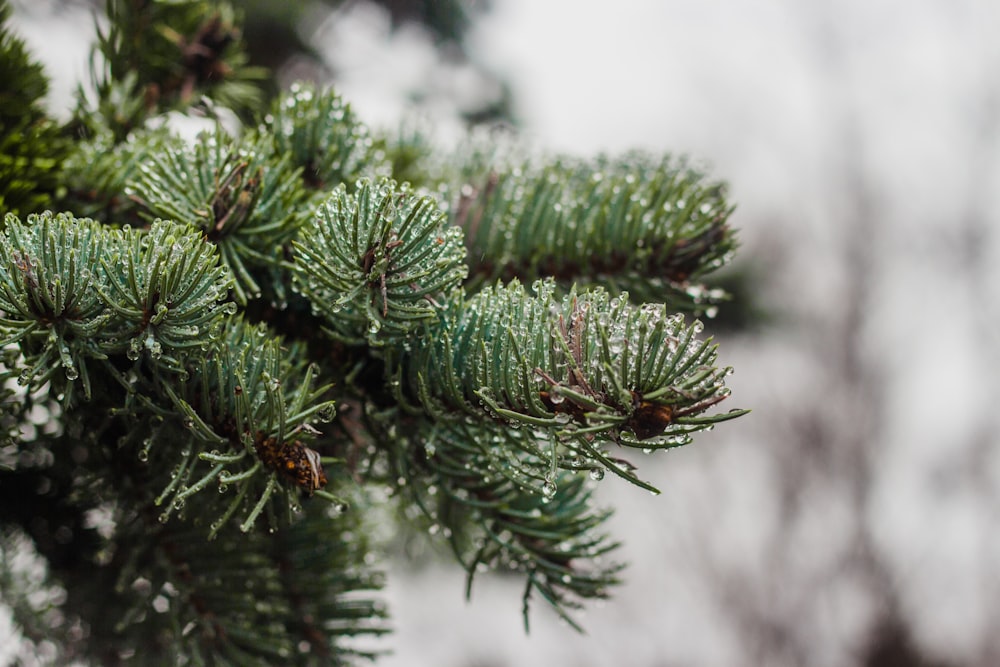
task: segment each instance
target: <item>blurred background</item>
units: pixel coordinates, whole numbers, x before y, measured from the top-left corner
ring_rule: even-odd
[[[331,80],[368,122],[391,129],[403,122],[433,125],[444,141],[480,121],[511,124],[541,150],[582,155],[638,149],[686,154],[729,184],[743,249],[723,277],[737,298],[705,327],[721,341],[721,363],[736,367],[729,407],[752,407],[752,414],[699,438],[694,445],[641,461],[644,476],[665,492],[655,498],[610,476],[598,484],[600,500],[617,508],[611,528],[624,543],[618,558],[631,563],[614,598],[581,618],[589,634],[580,637],[537,603],[527,637],[520,618],[521,581],[481,577],[466,603],[463,572],[445,558],[394,558],[386,594],[396,629],[383,667],[850,665],[867,666],[996,666],[1000,658],[1000,411],[989,405],[1000,384],[1000,7],[992,0],[544,0],[329,2],[243,1],[254,59],[279,69],[279,83],[302,77]],[[15,0],[16,26],[50,69],[52,109],[67,110],[77,81],[85,78],[93,3]]]

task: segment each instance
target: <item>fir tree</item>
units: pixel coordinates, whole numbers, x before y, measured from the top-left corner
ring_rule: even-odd
[[[512,572],[524,579],[524,624],[531,601],[540,597],[576,628],[573,612],[589,599],[609,597],[624,567],[612,557],[617,544],[601,527],[611,512],[592,503],[593,482],[609,474],[656,493],[632,454],[686,445],[695,434],[745,412],[718,410],[729,391],[712,342],[698,319],[725,297],[703,283],[736,249],[724,187],[678,159],[637,154],[584,160],[540,157],[473,138],[458,152],[435,151],[422,138],[375,136],[335,91],[299,84],[265,106],[254,85],[263,73],[247,66],[236,13],[225,4],[192,1],[112,0],[93,60],[94,86],[62,133],[75,138],[68,155],[37,107],[42,74],[4,27],[0,60],[34,83],[3,91],[3,155],[14,155],[20,179],[3,183],[4,230],[0,234],[0,320],[3,446],[0,450],[0,548],[7,557],[30,546],[46,564],[46,582],[65,593],[40,605],[36,590],[5,557],[3,595],[25,637],[55,646],[60,657],[104,664],[351,664],[374,644],[356,639],[388,632],[387,613],[377,596],[383,576],[373,565],[375,521],[421,522],[450,547],[469,580],[482,571]],[[249,121],[236,136],[219,129],[187,142],[163,127],[165,113],[216,114],[224,107]]]

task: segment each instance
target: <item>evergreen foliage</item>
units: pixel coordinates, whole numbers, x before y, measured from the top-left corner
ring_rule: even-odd
[[[398,188],[392,180],[382,180],[377,186],[364,179],[358,182],[356,195],[350,195],[342,185],[318,208],[314,225],[303,231],[301,241],[295,242],[296,258],[294,269],[300,291],[328,323],[330,334],[347,342],[362,342],[366,339],[372,345],[398,344],[413,334],[422,323],[435,318],[440,306],[437,300],[456,289],[466,274],[461,229],[448,224],[431,196],[417,197],[406,187]]]
[[[209,3],[202,0],[109,0],[106,7],[109,21],[107,30],[98,29],[97,49],[91,61],[92,79],[97,92],[95,100],[80,96],[79,121],[90,128],[110,129],[119,141],[155,114],[175,109],[184,110],[196,105],[202,112],[210,112],[216,104],[240,113],[250,113],[261,100],[261,94],[254,82],[264,77],[264,71],[248,66],[235,11],[226,3]]]
[[[367,127],[360,122],[350,105],[331,89],[320,90],[296,82],[284,96],[274,101],[260,132],[273,140],[275,152],[282,156],[289,155],[292,165],[301,168],[304,185],[311,189],[323,191],[332,184],[353,183],[365,174],[388,173],[387,165],[380,168],[382,157],[373,140]]]
[[[207,240],[215,244],[235,278],[235,297],[241,304],[261,295],[261,288],[254,276],[255,269],[273,268],[279,261],[284,244],[292,238],[305,219],[304,195],[298,172],[290,167],[288,157],[275,155],[270,138],[249,133],[238,143],[219,131],[212,135],[202,135],[192,147],[179,140],[163,147],[160,153],[150,155],[126,189],[147,216],[160,216],[195,223]]]
[[[502,174],[493,167],[485,174],[473,174],[462,186],[452,219],[467,232],[473,274],[487,281],[517,277],[525,284],[550,275],[565,284],[597,283],[615,291],[629,291],[637,300],[661,300],[672,308],[701,311],[724,295],[702,289],[698,281],[703,275],[723,265],[736,246],[725,222],[731,212],[723,184],[707,181],[703,174],[679,160],[634,153],[618,158],[601,157],[591,162],[563,159],[540,165],[529,162],[509,165]]]
[[[0,376],[3,404],[0,420],[0,549],[5,555],[30,546],[47,565],[44,584],[64,590],[48,616],[31,603],[31,588],[5,557],[3,597],[29,641],[53,643],[64,657],[104,664],[348,664],[376,654],[374,638],[388,630],[376,560],[376,522],[419,513],[467,572],[468,588],[482,571],[512,572],[524,579],[524,622],[536,596],[579,629],[572,613],[591,599],[609,597],[623,570],[604,524],[612,510],[595,506],[591,491],[607,473],[656,492],[628,457],[631,451],[673,448],[745,410],[719,411],[731,368],[717,365],[717,348],[690,313],[709,312],[720,298],[700,281],[728,261],[736,246],[723,187],[679,160],[636,154],[590,161],[517,157],[473,143],[457,156],[437,152],[416,133],[377,141],[338,94],[302,83],[264,107],[251,83],[261,73],[246,69],[235,14],[224,2],[108,0],[108,21],[93,58],[97,99],[82,101],[65,134],[84,133],[58,168],[58,190],[33,177],[4,195],[5,228],[0,235]],[[224,107],[253,118],[235,137],[220,128],[186,141],[164,126],[164,113],[219,114]],[[52,145],[4,127],[0,144],[52,161]],[[23,47],[4,31],[0,61],[22,57]],[[30,109],[39,88],[15,91]],[[55,212],[24,214],[46,201]]]

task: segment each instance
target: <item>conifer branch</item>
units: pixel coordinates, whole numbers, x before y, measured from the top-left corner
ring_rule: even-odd
[[[110,128],[119,142],[149,118],[164,111],[187,108],[209,99],[242,114],[260,104],[261,96],[255,82],[263,78],[264,70],[248,66],[233,8],[226,2],[207,3],[196,0],[180,0],[169,2],[151,2],[147,0],[107,0],[108,28],[97,27],[98,39],[91,61],[91,76],[98,97],[88,105],[82,100],[77,112],[78,121],[87,126]]]
[[[702,286],[699,279],[727,263],[737,244],[726,220],[731,212],[722,183],[707,181],[704,175],[681,160],[632,153],[616,159],[606,157],[590,162],[564,158],[548,164],[514,163],[502,170],[471,175],[456,196],[451,219],[466,231],[473,278],[486,282],[516,278],[527,284],[549,275],[564,285],[597,283],[614,292],[628,291],[635,301],[665,302],[670,308],[703,311],[725,295]]]
[[[275,151],[278,155],[288,155],[293,166],[301,168],[304,185],[311,189],[328,191],[341,184],[353,186],[355,181],[364,175],[388,175],[381,152],[377,150],[366,126],[362,124],[348,103],[332,89],[321,89],[302,83],[297,83],[273,102],[260,130],[261,134],[273,138]]]
[[[313,387],[314,368],[303,365],[299,346],[282,349],[281,342],[264,325],[251,326],[236,319],[226,329],[227,336],[191,372],[191,380],[178,384],[163,384],[162,388],[184,417],[184,423],[189,433],[189,461],[182,471],[172,477],[171,484],[158,499],[168,517],[172,506],[209,486],[230,494],[208,534],[214,538],[227,521],[242,511],[244,532],[273,498],[281,503],[268,510],[271,522],[287,523],[288,510],[298,507],[298,488],[311,493],[327,485],[328,479],[318,453],[309,446],[319,433],[312,425],[318,421],[329,421],[333,414],[333,402],[322,398],[329,393],[329,386]],[[339,504],[344,503],[335,496],[327,496]]]
[[[526,577],[524,620],[527,629],[530,593],[536,592],[574,628],[583,631],[570,614],[582,607],[582,600],[607,597],[624,565],[603,559],[619,545],[599,529],[611,514],[610,510],[594,510],[584,478],[572,472],[555,472],[549,467],[554,444],[546,440],[546,434],[527,429],[498,425],[482,426],[459,421],[434,422],[411,439],[408,453],[403,453],[401,473],[412,482],[403,488],[445,536],[467,574],[467,595],[471,596],[474,576],[485,571],[516,572]],[[585,465],[578,459],[578,469]]]
[[[0,99],[0,122],[22,135],[0,137],[0,207],[7,208],[0,249],[0,530],[29,536],[67,598],[60,611],[90,629],[85,638],[61,635],[67,649],[96,662],[121,662],[141,651],[144,664],[346,664],[373,655],[350,638],[384,633],[385,608],[369,598],[382,579],[369,568],[366,514],[382,496],[362,489],[396,489],[407,517],[421,511],[449,543],[471,583],[482,570],[512,571],[525,578],[524,610],[540,596],[577,630],[576,609],[615,586],[623,565],[606,559],[619,544],[603,530],[611,511],[594,506],[591,482],[610,473],[653,491],[628,458],[630,449],[668,449],[746,411],[717,411],[729,394],[712,339],[676,310],[707,314],[721,295],[703,282],[736,248],[724,188],[681,161],[635,154],[586,162],[509,156],[500,162],[492,140],[453,159],[431,150],[418,133],[377,141],[336,92],[300,84],[262,110],[253,81],[261,72],[246,67],[235,13],[227,4],[197,0],[111,0],[92,60],[96,97],[79,96],[71,153],[36,104],[45,81],[4,26],[0,30],[0,71],[25,88]],[[188,143],[162,129],[165,111],[212,116],[222,104],[233,109],[253,128],[234,137],[216,130]],[[67,212],[15,216],[54,202]]]
[[[611,471],[642,485],[625,462],[616,462],[600,454],[600,440],[643,449],[673,447],[689,442],[691,433],[709,428],[715,423],[738,416],[744,411],[698,416],[730,395],[723,382],[732,369],[715,367],[716,345],[696,337],[703,327],[699,321],[685,327],[682,316],[669,314],[663,305],[632,306],[625,295],[613,298],[601,289],[578,293],[574,290],[559,300],[553,282],[536,282],[531,296],[518,282],[487,288],[466,301],[454,298],[427,344],[416,351],[405,373],[413,392],[433,414],[453,410],[547,430],[566,447],[568,458],[583,456],[596,468],[612,463]]]
[[[238,143],[218,131],[213,135],[204,134],[191,146],[179,140],[163,146],[158,154],[150,156],[126,191],[151,215],[183,221],[197,226],[209,241],[217,244],[223,259],[235,277],[235,294],[240,304],[261,295],[257,274],[262,269],[275,269],[281,264],[283,245],[292,238],[305,219],[304,206],[305,194],[300,185],[297,170],[290,167],[288,157],[275,155],[270,138],[250,135]]]
[[[303,229],[301,239],[295,242],[294,278],[297,289],[311,301],[316,312],[325,318],[333,336],[352,343],[366,342],[375,345],[401,340],[435,317],[442,298],[458,286],[466,272],[460,229],[446,225],[445,216],[430,197],[418,197],[407,186],[399,187],[392,180],[384,179],[375,184],[364,178],[358,184],[356,194],[350,195],[342,185],[320,206],[311,226]]]
[[[183,359],[191,348],[206,348],[206,340],[218,337],[224,315],[234,312],[234,303],[225,303],[232,280],[214,248],[202,242],[200,233],[188,226],[157,220],[148,231],[128,228],[109,231],[108,254],[99,260],[106,280],[94,287],[117,319],[102,336],[105,353],[125,353],[129,359],[136,360],[145,352],[162,367],[181,371]]]
[[[87,360],[104,358],[105,354],[99,343],[99,334],[111,317],[96,288],[105,277],[100,266],[107,235],[103,227],[89,220],[77,221],[67,214],[55,216],[47,213],[37,216],[31,215],[26,225],[9,213],[5,219],[5,227],[0,240],[0,346],[18,342],[23,356],[18,365],[23,366],[17,381],[22,385],[40,385],[51,379],[59,369],[63,369],[65,378],[71,381],[81,376],[85,394],[90,395],[90,384]]]

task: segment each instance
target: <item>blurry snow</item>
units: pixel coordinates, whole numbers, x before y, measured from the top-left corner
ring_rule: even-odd
[[[83,4],[57,4],[49,0],[12,0],[13,13],[11,22],[17,33],[31,51],[41,61],[50,80],[47,102],[52,112],[62,119],[68,119],[75,104],[76,85],[89,83],[89,58],[91,45],[95,38],[95,16],[92,9]]]
[[[331,13],[317,26],[304,27],[313,45],[333,72],[336,88],[370,124],[394,130],[403,119],[415,117],[433,121],[436,135],[453,140],[465,131],[457,113],[475,110],[482,100],[497,99],[500,95],[498,83],[482,73],[471,63],[462,62],[446,49],[436,49],[427,30],[415,23],[407,23],[393,31],[388,13],[379,6],[363,2],[346,2],[341,8]]]
[[[582,620],[589,634],[577,637],[536,599],[530,636],[524,636],[520,615],[521,581],[480,577],[467,604],[462,571],[446,563],[416,571],[402,564],[391,567],[387,596],[396,630],[384,643],[396,652],[379,662],[384,667],[607,666],[858,665],[886,599],[861,563],[877,563],[921,649],[934,657],[985,667],[1000,661],[1000,452],[997,410],[990,405],[998,383],[1000,148],[1000,4],[986,0],[801,0],[496,0],[469,40],[474,58],[510,78],[519,119],[536,145],[582,155],[635,148],[690,154],[728,182],[743,245],[738,261],[764,270],[759,296],[775,314],[775,322],[757,333],[723,338],[721,362],[735,367],[731,407],[750,407],[754,412],[664,456],[639,457],[645,477],[665,491],[657,498],[608,476],[598,487],[601,500],[618,508],[611,528],[625,545],[617,556],[632,563],[612,601],[589,608]],[[350,3],[314,35],[347,99],[370,121],[391,126],[412,109],[457,128],[453,111],[490,89],[473,71],[438,55],[417,27],[390,34],[385,14],[362,3]],[[21,2],[22,32],[51,64],[56,106],[84,67],[90,19],[51,20],[40,3]],[[858,532],[870,535],[869,553],[858,553]]]

